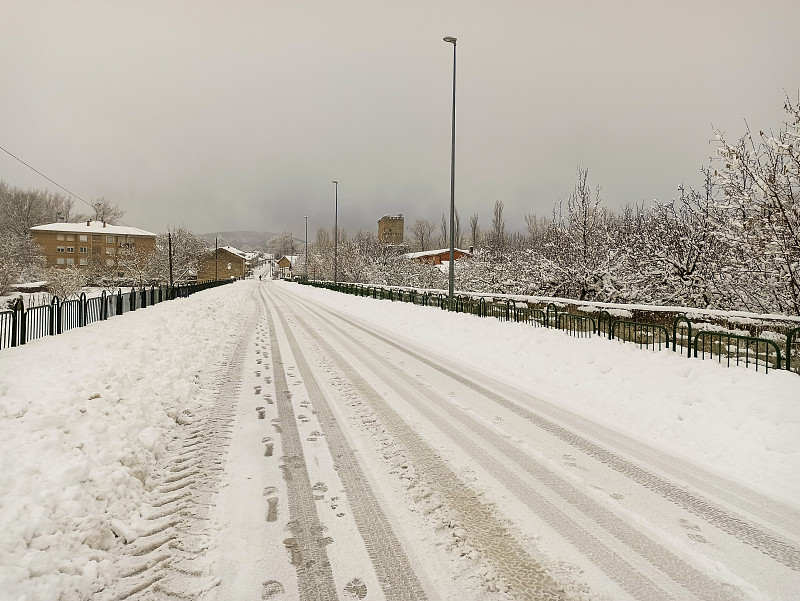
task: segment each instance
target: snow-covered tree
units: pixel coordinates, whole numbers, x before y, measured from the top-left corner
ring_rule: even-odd
[[[88,279],[86,271],[76,266],[69,266],[65,268],[51,267],[46,270],[45,276],[48,283],[48,290],[51,295],[59,297],[62,300],[67,300],[77,295],[88,283]]]
[[[749,130],[735,143],[728,143],[724,135],[718,132],[718,157],[715,182],[724,193],[717,199],[716,207],[724,214],[724,232],[729,243],[742,251],[738,277],[750,290],[745,302],[752,303],[761,309],[800,315],[800,102],[794,103],[787,97],[784,107],[788,118],[778,134],[766,134],[762,131],[756,136]]]
[[[474,213],[470,218],[470,239],[471,245],[473,249],[477,249],[479,245],[480,230],[479,223],[479,217],[478,213]]]
[[[599,186],[593,192],[588,183],[588,170],[578,167],[577,180],[567,199],[567,211],[565,216],[559,208],[559,219],[548,233],[544,254],[550,257],[557,269],[556,278],[559,282],[556,295],[584,300],[607,300],[619,295],[612,267],[617,263],[612,262],[613,254],[610,242],[608,211],[601,206],[600,190]]]
[[[272,237],[267,243],[267,248],[269,252],[278,256],[291,256],[297,254],[297,244],[292,233],[288,231],[285,231]]]
[[[415,250],[424,251],[431,249],[431,239],[434,228],[434,224],[430,221],[426,219],[416,219],[410,229],[411,238],[414,244]]]
[[[9,232],[21,236],[28,234],[31,227],[48,223],[70,220],[73,205],[73,201],[64,195],[40,190],[27,190],[9,185],[0,180],[0,232]]]
[[[621,277],[625,280],[626,298],[633,302],[701,307],[721,306],[724,295],[721,291],[728,259],[725,246],[717,237],[718,224],[713,201],[713,184],[707,176],[702,191],[680,185],[680,197],[669,202],[656,202],[651,208],[639,207],[627,207],[621,216],[613,218],[616,233],[615,245],[623,250],[622,260],[624,264]]]
[[[151,258],[149,270],[152,279],[167,283],[178,283],[187,281],[196,276],[200,258],[208,249],[205,241],[186,228],[175,228],[168,232],[158,235],[156,239],[156,249]],[[170,237],[171,239],[172,263],[172,282],[170,282]]]
[[[0,295],[6,295],[10,290],[10,286],[15,283],[39,279],[45,264],[45,260],[40,247],[34,243],[30,235],[26,234],[21,236],[11,232],[0,232]]]
[[[126,211],[117,205],[112,204],[110,200],[104,197],[91,201],[92,211],[75,217],[75,221],[90,220],[102,221],[109,224],[118,224],[124,216]]]
[[[496,251],[503,252],[505,249],[507,241],[506,236],[506,226],[503,214],[504,210],[504,203],[497,199],[494,204],[491,228],[487,234],[487,238],[486,242],[489,247]]]

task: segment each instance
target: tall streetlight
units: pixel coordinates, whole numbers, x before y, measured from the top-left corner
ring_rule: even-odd
[[[451,185],[450,208],[450,239],[448,303],[450,312],[455,309],[454,296],[454,255],[455,247],[454,243],[455,217],[454,187],[455,179],[455,146],[456,124],[456,46],[457,38],[448,36],[443,38],[444,41],[453,45],[453,92],[452,115],[452,134],[451,157]]]
[[[304,215],[305,225],[305,251],[304,272],[305,281],[308,281],[307,261],[308,259],[308,217]]]
[[[338,181],[332,180],[335,185],[335,241],[334,264],[334,284],[336,284],[338,275]]]

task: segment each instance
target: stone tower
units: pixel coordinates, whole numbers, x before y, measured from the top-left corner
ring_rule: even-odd
[[[404,219],[402,214],[394,216],[388,215],[383,216],[378,222],[378,237],[379,241],[389,244],[402,244],[404,235]]]

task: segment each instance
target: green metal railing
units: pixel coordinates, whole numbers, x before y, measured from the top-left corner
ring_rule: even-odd
[[[613,325],[614,319],[609,312],[603,310],[598,313],[597,318],[597,334],[609,339],[613,338]]]
[[[685,349],[687,357],[691,358],[692,340],[692,324],[685,315],[681,315],[674,320],[673,325],[672,350],[683,354]]]
[[[743,362],[746,367],[754,366],[757,372],[760,366],[768,373],[771,363],[773,369],[781,369],[782,364],[780,350],[775,342],[763,338],[744,336],[723,332],[701,331],[695,335],[693,348],[695,358],[700,353],[703,360],[707,352],[710,359],[716,358],[721,363],[725,357],[727,367],[733,361],[736,366]]]
[[[578,314],[560,313],[558,316],[558,329],[564,330],[570,335],[578,337],[590,337],[597,332],[597,322],[593,317]]]
[[[800,327],[790,330],[787,334],[787,339],[785,353],[786,369],[800,374]]]
[[[638,344],[640,348],[650,348],[655,351],[665,348],[669,349],[670,338],[667,329],[661,325],[638,322],[619,320],[614,320],[612,324],[612,337],[627,342]]]
[[[800,326],[787,332],[785,350],[783,354],[778,344],[772,340],[730,333],[704,330],[698,331],[686,315],[679,315],[673,320],[671,330],[666,325],[615,319],[608,311],[602,310],[593,315],[576,314],[560,311],[555,303],[548,303],[544,309],[520,304],[512,300],[489,301],[483,296],[462,294],[454,296],[454,311],[479,316],[561,330],[574,337],[590,337],[595,334],[610,339],[636,344],[641,348],[654,351],[669,350],[690,358],[711,359],[727,365],[739,365],[765,371],[783,369],[800,374]],[[300,283],[375,299],[405,302],[448,310],[448,297],[443,293],[358,284],[335,284],[309,281]]]

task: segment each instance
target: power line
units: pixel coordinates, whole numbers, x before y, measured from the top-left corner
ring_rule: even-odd
[[[66,192],[73,197],[77,199],[96,211],[96,206],[93,205],[56,182],[35,168],[12,153],[1,146],[0,149],[1,150],[16,160],[41,176],[50,182]],[[119,223],[128,227],[132,227],[120,220]]]

